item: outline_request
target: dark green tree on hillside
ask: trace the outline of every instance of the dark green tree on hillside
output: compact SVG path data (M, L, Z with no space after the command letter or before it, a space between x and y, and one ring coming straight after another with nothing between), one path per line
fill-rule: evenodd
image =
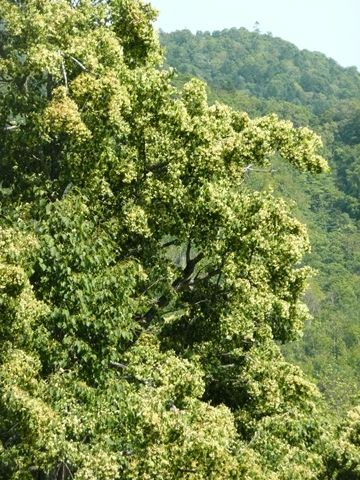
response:
M323 423L318 390L302 376L300 369L285 362L275 341L284 342L297 336L308 313L301 300L309 270L300 263L309 246L305 229L292 215L288 206L268 193L258 193L245 186L244 180L254 169L269 170L274 153L303 171L322 172L327 164L317 153L320 139L307 129L298 129L272 115L254 120L219 103L209 108L203 83L193 79L179 91L171 86L170 73L162 69L158 41L151 24L156 15L150 6L137 0L90 1L0 0L1 36L0 65L1 96L0 153L1 180L0 255L0 309L2 318L0 352L0 476L5 480L221 479L315 479L325 475L324 444L331 430Z

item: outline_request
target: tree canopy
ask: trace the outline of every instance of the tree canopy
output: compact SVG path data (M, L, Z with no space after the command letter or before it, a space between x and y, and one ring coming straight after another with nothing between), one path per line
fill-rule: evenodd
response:
M204 83L193 79L177 90L172 84L172 72L163 68L158 38L151 25L157 12L139 0L80 1L56 0L0 1L0 113L1 214L0 219L0 306L2 322L0 352L0 469L1 479L75 480L156 479L316 479L344 468L331 439L341 435L344 455L353 455L351 431L357 428L355 415L334 435L324 416L319 392L298 368L285 361L277 344L298 337L308 313L301 300L310 271L301 260L310 247L305 227L294 217L289 206L269 191L257 192L244 180L255 172L271 173L273 158L278 156L298 169L314 173L328 170L326 162L319 154L321 139L307 128L297 128L273 114L255 119L219 103L209 107ZM347 471L356 471L358 465L346 463Z
M246 179L256 189L272 188L275 195L296 201L296 214L307 226L313 251L305 260L318 271L305 295L305 300L315 318L305 325L303 338L284 347L285 356L298 364L312 377L323 393L331 409L342 416L359 401L360 385L360 346L359 323L360 286L359 171L359 115L360 73L354 68L342 68L332 60L317 52L303 51L286 41L258 31L250 32L243 28L212 33L180 31L169 33L160 32L160 39L166 51L167 63L176 68L180 75L175 79L177 86L186 82L190 72L209 82L208 89L210 102L221 101L238 110L246 110L253 118L275 112L282 118L289 119L297 126L309 126L322 136L324 144L322 152L331 165L331 175L318 177L298 172L289 165L276 161L273 169L277 174L265 175L255 172Z

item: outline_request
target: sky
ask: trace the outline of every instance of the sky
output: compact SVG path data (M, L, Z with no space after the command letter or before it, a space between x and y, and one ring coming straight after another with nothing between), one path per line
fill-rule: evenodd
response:
M211 31L234 27L238 28L244 27L250 30L254 29L255 22L259 22L259 28L262 33L270 32L275 36L291 42L301 49L321 52L337 61L342 67L356 66L360 72L360 0L186 0L149 0L160 12L156 27L168 32L187 28L193 32L199 31Z

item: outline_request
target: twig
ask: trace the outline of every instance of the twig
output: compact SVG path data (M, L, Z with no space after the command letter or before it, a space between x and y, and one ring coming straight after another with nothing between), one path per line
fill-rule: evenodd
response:
M160 277L147 287L141 292L141 295L143 295L147 292L157 284L166 278L162 277Z

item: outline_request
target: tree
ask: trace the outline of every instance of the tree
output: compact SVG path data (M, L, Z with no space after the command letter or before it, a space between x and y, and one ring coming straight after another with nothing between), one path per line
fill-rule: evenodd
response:
M297 337L308 314L301 300L309 270L300 263L309 246L305 228L292 216L290 208L270 192L254 192L243 182L254 170L271 171L271 159L276 153L299 169L314 172L326 171L326 163L317 153L321 140L308 129L298 129L272 115L254 120L219 103L208 107L205 84L193 79L178 91L171 83L172 72L162 69L160 47L151 24L156 14L149 5L136 0L89 1L1 0L1 121L0 164L3 173L0 236L0 305L3 322L0 355L0 472L3 479L212 479L317 478L323 467L321 452L325 434L317 389L303 377L299 369L285 362L276 344Z
M326 459L327 471L329 478L340 480L355 479L359 478L360 472L360 410L358 406L348 412L347 416L337 429L335 440L328 450Z

